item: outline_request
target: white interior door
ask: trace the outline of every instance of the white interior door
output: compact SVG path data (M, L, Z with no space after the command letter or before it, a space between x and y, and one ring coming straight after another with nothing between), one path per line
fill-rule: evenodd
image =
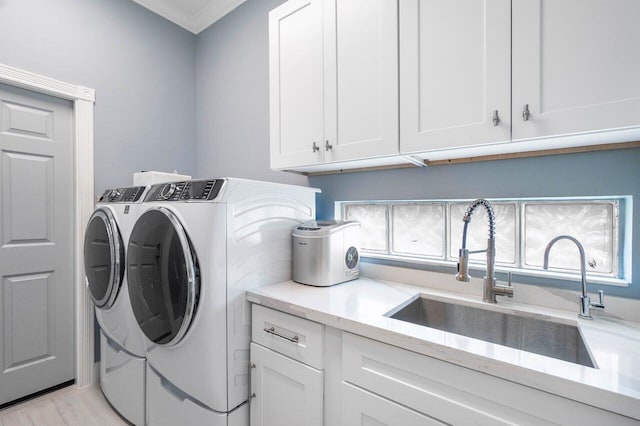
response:
M73 108L71 102L0 84L0 336L0 405L69 380L74 379L74 296L73 267L74 263L73 240Z
M513 140L640 125L640 117L640 1L634 0L513 0ZM529 116L523 119L524 105L528 105Z

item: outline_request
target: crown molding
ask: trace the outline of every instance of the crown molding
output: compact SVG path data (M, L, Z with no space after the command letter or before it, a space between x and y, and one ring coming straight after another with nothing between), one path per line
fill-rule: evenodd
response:
M206 6L195 16L193 18L192 22L195 34L199 33L232 11L247 0L216 0L218 1L213 1Z
M194 32L192 28L190 17L185 12L168 1L162 0L131 0L138 4L157 14L174 23L191 32Z
M246 1L247 0L212 0L203 8L194 14L189 14L176 5L179 1L159 0L131 0L136 3L189 31L195 34L199 33Z

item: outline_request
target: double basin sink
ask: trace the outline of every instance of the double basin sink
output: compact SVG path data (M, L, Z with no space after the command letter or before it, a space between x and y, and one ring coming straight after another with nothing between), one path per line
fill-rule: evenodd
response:
M389 312L385 316L399 320L493 343L589 367L595 368L579 329L577 326L528 316L501 312L427 298L420 295L402 304Z

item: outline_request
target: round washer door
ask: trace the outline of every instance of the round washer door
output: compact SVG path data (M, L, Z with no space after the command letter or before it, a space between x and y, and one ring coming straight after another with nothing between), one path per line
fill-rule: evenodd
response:
M129 241L127 255L127 275L131 305L138 324L148 339L158 344L167 345L175 345L184 337L195 313L199 295L199 270L197 259L184 229L177 217L169 209L158 207L149 210L139 217L132 231Z
M121 237L114 217L110 209L97 209L90 218L86 230L84 244L84 259L85 273L90 296L97 308L109 309L116 300L124 275L124 249Z

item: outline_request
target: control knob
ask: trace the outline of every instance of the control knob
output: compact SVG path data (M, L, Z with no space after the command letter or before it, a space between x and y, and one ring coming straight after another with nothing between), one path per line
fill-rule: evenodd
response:
M122 192L121 191L117 189L112 189L108 195L108 200L111 201L115 201L119 199L122 194Z
M159 196L164 200L169 200L175 192L176 190L176 185L172 183L171 184L165 185L160 192Z

